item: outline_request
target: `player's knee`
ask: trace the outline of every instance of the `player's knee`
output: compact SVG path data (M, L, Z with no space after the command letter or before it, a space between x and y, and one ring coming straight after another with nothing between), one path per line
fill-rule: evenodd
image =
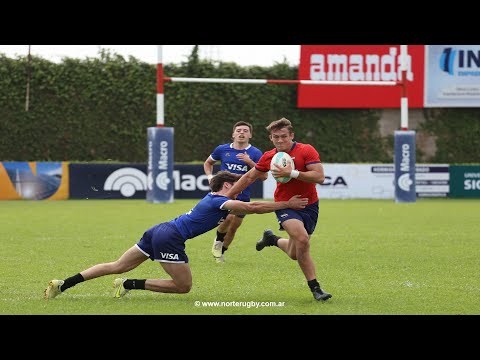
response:
M308 251L310 247L309 237L303 237L298 239L297 238L296 245L297 251Z
M189 293L191 290L192 286L191 282L190 284L183 284L177 285L177 287L179 291L179 293Z
M296 252L294 251L290 251L286 254L288 254L289 258L293 260L297 260Z

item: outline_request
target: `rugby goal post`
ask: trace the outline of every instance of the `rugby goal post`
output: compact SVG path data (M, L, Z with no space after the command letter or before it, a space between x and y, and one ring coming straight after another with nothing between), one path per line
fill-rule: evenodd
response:
M147 201L157 203L169 203L174 201L173 167L174 163L174 128L164 126L164 82L218 83L244 84L313 85L372 86L400 86L402 90L400 105L401 113L401 129L394 134L395 144L395 155L394 159L395 171L395 202L416 202L415 175L415 131L408 131L407 71L408 67L407 58L408 54L407 45L400 45L401 69L401 79L397 81L346 81L316 80L280 80L256 79L206 78L165 77L163 66L163 45L157 45L157 100L156 127L147 128L148 155L147 178Z

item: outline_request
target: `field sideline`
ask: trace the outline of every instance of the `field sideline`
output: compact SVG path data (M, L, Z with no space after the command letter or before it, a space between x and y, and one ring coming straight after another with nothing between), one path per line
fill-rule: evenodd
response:
M115 275L99 278L78 285L50 302L43 299L43 291L50 279L63 279L97 263L113 261L137 241L146 229L156 223L168 220L191 209L197 200L178 200L171 204L152 204L142 200L0 201L0 315L57 314L65 315L84 314L104 315L125 314L259 315L264 314L286 315L435 314L443 315L464 314L480 314L478 303L480 296L480 200L420 199L415 204L397 204L392 200L321 200L319 224L311 241L312 253L322 287L334 297L324 304L314 300L298 265L277 248L267 248L260 252L255 251L255 244L265 228L278 229L274 214L248 215L226 257L226 264L215 264L210 252L215 230L187 242L186 248L193 274L193 288L189 294L163 294L144 291L132 291L123 299L113 299L111 285ZM126 275L131 278L155 278L168 276L157 263L148 261Z

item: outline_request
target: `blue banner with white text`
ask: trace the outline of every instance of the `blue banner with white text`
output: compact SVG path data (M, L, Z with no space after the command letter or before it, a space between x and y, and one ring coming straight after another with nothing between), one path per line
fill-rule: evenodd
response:
M151 127L147 129L148 162L147 169L147 193L146 197L147 201L157 203L170 203L174 201L174 192L173 173L174 161L173 157L174 147L174 129L170 127Z
M395 157L394 161L395 173L394 181L395 187L395 202L416 202L416 181L415 177L416 159L415 131L395 131L394 136L394 143Z

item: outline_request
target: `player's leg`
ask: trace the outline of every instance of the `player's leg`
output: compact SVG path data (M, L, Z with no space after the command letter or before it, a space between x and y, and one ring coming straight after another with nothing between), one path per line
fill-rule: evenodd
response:
M231 222L235 215L229 214L221 224L217 227L216 236L213 241L212 250L212 254L214 258L219 259L222 255L222 251L224 239L230 227Z
M171 279L147 279L145 283L145 290L167 293L187 293L191 290L192 284L192 277L190 267L188 263L173 263L161 262L161 265L166 272L170 275Z
M288 243L286 245L286 252L292 259L296 258L301 269L307 281L307 283L314 297L318 301L325 301L333 296L329 293L325 292L320 286L319 282L317 281L315 265L310 253L310 240L311 236L307 233L306 227L313 231L314 227L307 220L306 224L294 219L281 223L290 236ZM285 243L281 242L283 246Z
M225 262L224 253L232 242L235 236L236 232L241 225L245 216L246 215L237 215L230 214L226 218L219 226L217 229L216 236L213 242L212 249L212 254L217 262L221 263Z
M246 215L239 215L241 216L235 215L229 215L229 217L231 216L232 217L229 228L224 238L223 247L228 248L232 242L238 229L241 225L245 216Z
M119 274L127 272L135 268L148 259L148 256L141 251L135 244L125 252L118 260L114 262L96 265L79 273L85 278L83 279L88 280L102 276L112 274ZM113 280L114 293L114 297L118 298L123 296L129 291L124 286L126 279L124 278L117 278Z
M190 291L192 284L192 278L190 268L188 263L175 263L159 262L165 271L169 274L172 279L132 279L118 278L114 280L114 298L121 298L131 290L147 290L155 292L170 293L187 293Z
M80 273L86 281L88 280L102 276L113 274L121 274L129 271L135 268L148 259L146 255L140 251L138 247L135 245L130 248L117 260L113 262L98 264L89 268L85 270Z
M113 262L97 264L79 273L64 280L51 280L44 292L46 300L54 298L62 292L76 285L81 282L107 275L124 273L136 267L149 258L144 254L134 245L125 252L120 258Z
M309 236L306 230L305 230L303 222L297 219L291 219L282 223L283 227L289 235L289 239L279 239L277 246L283 250L292 260L297 260L307 280L315 278L315 266L309 252L310 246Z
M288 209L276 211L277 220L281 223L281 228L287 231L289 238L282 238L276 235L270 230L265 230L262 238L256 244L256 249L259 251L268 246L277 246L287 254L290 258L298 261L299 265L316 300L328 300L332 295L323 291L320 286L316 278L316 273L315 266L310 254L310 235L315 229L318 217L318 203L315 203L300 211Z

